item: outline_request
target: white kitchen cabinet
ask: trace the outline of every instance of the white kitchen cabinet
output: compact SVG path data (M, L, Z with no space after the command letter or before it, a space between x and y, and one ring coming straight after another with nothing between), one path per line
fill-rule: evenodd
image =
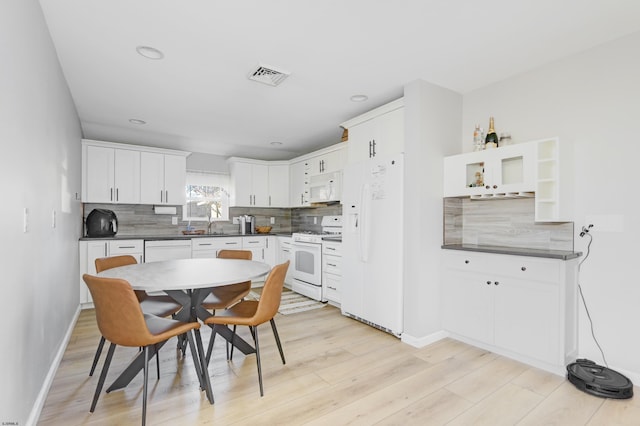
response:
M242 249L242 237L199 237L197 238L192 238L191 241L192 258L216 258L219 251L225 249L234 250L238 250Z
M284 208L289 207L290 196L289 195L289 164L273 164L268 166L268 189L269 187L268 196L268 207L275 207Z
M307 160L310 167L309 171L311 176L340 171L344 168L346 154L345 153L346 144L342 144L332 150L323 152Z
M290 169L290 207L305 207L310 206L310 164L309 160L300 160L302 161L297 161L291 164Z
M573 179L574 174L571 147L566 143L561 143L557 137L536 141L536 175L535 222L567 222L572 221L573 213L572 209L574 204Z
M237 158L229 158L230 178L230 198L231 206L246 207L288 207L289 201L289 169L287 161L279 163Z
M90 145L83 141L83 175L82 198L83 202L104 203L138 203L140 199L140 153L134 150L120 149L104 146Z
M348 163L354 163L370 159L384 157L404 152L404 117L403 98L382 106L341 124L343 128L348 129Z
M186 169L186 157L191 153L180 151L108 142L82 140L82 201L87 203L165 204L178 205L185 204Z
M277 264L281 264L289 260L290 264L285 277L285 285L289 288L291 288L292 280L291 274L293 261L292 254L292 237L278 236L278 249L279 251Z
M443 250L444 273L443 286L443 325L446 330L461 340L559 374L563 374L564 366L577 355L577 266L576 259L566 260Z
M87 287L81 276L86 273L92 275L96 275L95 263L95 259L103 257L122 255L131 255L135 257L138 263L143 263L144 244L144 240L90 240L88 241L79 241L80 277L80 302L83 308L92 306L92 299Z
M141 194L140 196L142 204L155 204L182 205L186 203L186 157L182 155L177 155L149 152L142 152L140 157L141 183Z
M328 302L339 306L341 302L342 271L341 242L330 242L324 241L322 244L322 269L323 291L325 291L325 296Z
M444 197L468 196L475 198L493 198L527 196L532 197L535 190L535 143L524 143L447 157L444 160Z
M253 236L249 237L242 237L242 250L250 250L252 253L252 260L264 262L264 253L266 246L266 237L262 236Z

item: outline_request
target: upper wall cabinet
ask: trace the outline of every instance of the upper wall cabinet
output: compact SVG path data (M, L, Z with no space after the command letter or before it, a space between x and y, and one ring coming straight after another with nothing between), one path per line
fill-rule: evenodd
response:
M310 176L315 176L327 173L331 173L340 171L344 168L346 154L344 149L335 149L315 156L309 159L308 161Z
M531 143L525 143L499 148L446 157L444 161L444 197L458 196L485 197L524 196L528 193L532 196L535 189L535 145Z
M185 190L186 180L186 157L179 155L166 154L146 152L142 152L140 161L141 179L141 204L157 204L182 205L186 203L186 194Z
M290 167L290 201L289 203L291 207L306 207L310 206L310 170L311 168L309 160L302 160L291 163Z
M230 172L230 205L238 207L288 207L289 197L289 174L288 163L277 164L255 160L233 157L228 160Z
M444 184L443 191L444 197L467 197L480 200L494 200L504 198L535 197L535 222L562 222L571 221L570 209L572 204L570 190L571 185L570 178L572 174L570 155L565 153L567 146L561 146L558 138L550 138L515 145L445 157L444 162Z
M84 202L107 203L140 203L140 155L138 151L83 144L83 187L82 198Z
M190 153L186 152L106 142L82 140L82 201L86 203L164 204L180 205L184 203L186 178L186 158Z
M341 124L343 128L348 129L348 162L352 163L404 152L404 117L403 98L397 100L382 106Z

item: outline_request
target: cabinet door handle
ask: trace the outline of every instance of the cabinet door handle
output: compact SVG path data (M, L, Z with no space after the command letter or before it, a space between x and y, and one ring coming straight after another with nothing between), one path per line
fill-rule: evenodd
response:
M168 203L168 190L166 190L165 193L165 202Z
M487 186L486 184L485 189L491 189L491 188L488 184Z
M369 158L373 157L372 156L372 143L373 142L369 141Z
M271 206L271 195L269 195L269 206Z
M375 138L372 143L373 153L373 157L377 156L376 155L376 153L375 149L376 145Z
M119 188L116 188L116 201L119 201Z
M110 201L113 201L113 188L110 188Z
M160 193L161 195L160 201L162 204L163 200L163 191L161 189Z
M304 204L304 198L303 200L304 194L301 194L301 205Z
M488 285L491 285L491 281L486 281L487 286Z
M337 249L333 247L327 247L325 248L329 251L334 251Z
M500 284L498 283L500 282L496 281L495 280L494 285L498 286Z
M337 265L336 264L328 263L327 264L328 266L337 267Z
M521 269L521 271L526 271L527 268L524 266L522 266Z
M465 260L464 262L465 264L469 264L471 262L469 260Z
M493 189L497 189L499 187L497 185L493 185Z

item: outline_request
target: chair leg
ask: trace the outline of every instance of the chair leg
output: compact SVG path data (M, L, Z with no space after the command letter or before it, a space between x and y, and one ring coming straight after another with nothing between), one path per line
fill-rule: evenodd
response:
M270 321L272 330L279 350L283 365L286 364L286 363L281 343L279 337L274 319L272 318Z
M89 376L92 376L94 372L100 357L105 341L105 339L102 335L94 357L91 369L90 370Z
M206 361L206 365L208 365L211 358L216 334L213 325L210 325L212 331L205 359Z
M234 348L233 341L235 340L236 332L237 325L234 325L232 333L231 345L227 341L227 360L232 360L233 352ZM232 348L229 351L229 345Z
M263 390L263 386L261 366L260 357L259 344L257 326L250 326L255 343L256 355L258 375L260 391L261 398L264 395Z
M107 354L102 370L96 389L92 403L90 408L90 412L94 412L99 396L105 381L106 377L115 349L116 345L113 343L111 343L109 348Z
M159 381L160 377L160 373L159 356L159 351L157 345L154 345L155 349L157 370L157 378Z
M145 346L143 350L144 354L143 385L143 395L142 418L142 426L146 425L147 396L148 383L149 357L149 347Z

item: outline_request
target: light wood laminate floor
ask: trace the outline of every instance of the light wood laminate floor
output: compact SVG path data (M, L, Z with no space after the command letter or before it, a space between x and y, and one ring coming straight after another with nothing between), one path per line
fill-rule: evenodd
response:
M640 399L610 400L594 397L579 391L565 379L465 344L449 339L418 349L402 343L396 338L343 316L333 307L327 306L321 309L276 318L287 361L282 366L269 325L260 326L265 397L260 398L254 355L246 357L237 351L232 362L227 362L223 340L216 341L214 358L209 367L216 404L211 406L200 391L190 355L183 359L175 350L175 338L160 351L161 377L157 381L153 359L149 377L149 400L147 420L150 425L194 425L198 424L235 425L561 425L640 425ZM38 425L136 425L140 423L142 391L141 374L125 389L101 395L94 413L88 411L103 361L92 378L87 375L99 338L93 310L85 310L81 314L43 408ZM109 385L138 349L118 347L107 380ZM209 329L203 329L205 345L210 336ZM243 326L242 335L249 339L248 329Z

